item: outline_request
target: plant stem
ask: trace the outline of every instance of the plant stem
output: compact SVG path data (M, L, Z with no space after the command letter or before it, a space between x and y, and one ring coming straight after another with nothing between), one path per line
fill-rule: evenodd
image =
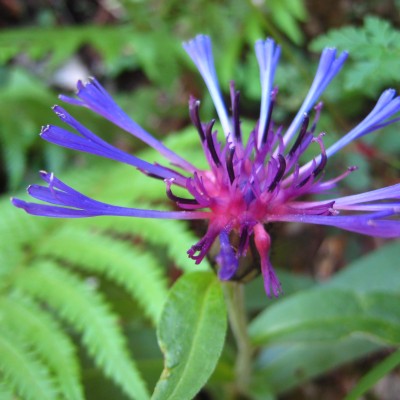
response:
M252 354L253 350L249 340L247 329L247 319L244 302L244 288L243 284L234 282L228 282L224 285L224 289L227 306L230 325L237 344L238 351L235 368L236 382L236 387L238 392L245 395L248 391L249 384L250 384L252 364Z

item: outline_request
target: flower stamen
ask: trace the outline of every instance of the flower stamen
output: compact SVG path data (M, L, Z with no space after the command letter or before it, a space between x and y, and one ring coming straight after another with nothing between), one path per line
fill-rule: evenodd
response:
M205 136L202 124L200 118L199 113L200 101L191 96L189 102L189 114L192 122L197 129L198 132L201 140L203 143L205 140Z
M286 170L286 163L285 158L282 154L278 154L278 158L279 164L278 169L274 178L272 182L269 186L268 188L268 192L272 192L277 186L278 184L281 180Z
M309 124L309 117L307 113L304 113L303 121L300 130L300 132L295 142L289 152L289 157L292 157L303 141L306 135L308 126Z
M235 151L235 147L233 146L229 148L227 152L227 157L226 162L227 170L229 178L231 184L233 184L233 183L235 179L235 174L233 164L233 158Z
M230 86L231 102L232 112L233 128L233 132L234 136L238 142L241 142L241 131L240 127L239 108L240 92L235 90L235 86L233 81L231 81Z
M266 118L265 128L262 137L262 142L261 140L262 145L266 145L264 144L267 143L268 135L270 129L271 121L272 114L275 103L276 96L278 92L278 88L277 87L272 90L271 95L270 106L269 104L267 119Z
M214 162L217 167L221 166L221 162L218 155L215 147L214 140L212 133L213 126L215 122L215 118L207 124L205 129L206 131L206 140L208 149Z

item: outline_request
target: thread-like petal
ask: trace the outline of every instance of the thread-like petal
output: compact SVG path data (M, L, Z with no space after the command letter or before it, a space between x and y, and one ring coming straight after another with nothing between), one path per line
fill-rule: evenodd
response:
M172 151L146 131L135 122L122 110L108 93L96 79L92 78L91 80L85 83L78 81L77 88L77 99L62 95L58 97L63 101L74 105L83 106L102 116L129 133L141 140L145 143L152 147L173 163L188 171L193 172L195 167Z
M193 39L182 44L184 48L196 66L204 80L212 98L224 132L226 137L231 136L230 140L234 140L232 133L231 125L221 93L215 69L211 41L209 37L204 35L198 35Z

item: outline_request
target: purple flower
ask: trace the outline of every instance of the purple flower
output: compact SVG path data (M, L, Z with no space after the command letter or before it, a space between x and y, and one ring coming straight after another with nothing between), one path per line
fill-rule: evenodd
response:
M13 204L34 215L72 218L108 215L151 218L208 220L208 228L203 238L188 250L188 255L198 264L206 256L214 242L219 238L220 248L216 261L219 266L219 277L223 280L231 280L237 271L240 259L246 255L252 242L259 255L266 293L277 296L282 289L269 260L271 239L264 225L278 221L290 221L335 226L346 230L373 236L392 238L400 236L400 184L346 197L331 197L326 200L306 200L313 194L324 193L326 198L337 184L357 168L350 167L334 178L324 179L324 172L328 159L345 146L354 140L399 120L400 100L392 89L384 91L373 109L359 124L330 147L324 148L323 133L315 134L322 103L317 103L321 94L342 67L347 57L347 53L337 54L335 49L327 48L322 53L314 81L300 109L288 128L276 125L271 118L278 89L272 85L281 49L271 39L256 42L255 49L259 66L262 92L259 121L246 142L243 138L239 116L239 93L231 82L230 91L232 113L228 114L220 90L214 66L210 38L200 35L183 46L199 70L212 97L225 138L218 140L213 120L205 123L200 120L199 113L200 102L192 97L189 102L190 117L198 132L209 169L201 170L165 146L129 118L95 79L85 84L78 82L77 98L59 96L64 102L88 108L112 122L161 153L173 167L149 163L114 147L101 139L78 122L61 107L55 106L54 111L70 130L50 125L43 128L41 134L43 139L61 146L101 156L131 165L150 177L164 180L168 198L178 206L181 211L158 211L115 206L96 201L76 191L49 173L42 172L41 176L47 186L31 185L27 191L32 197L45 203L32 203L13 198ZM301 163L300 158L309 146L317 146L320 155L305 163ZM176 186L186 189L188 195L181 197L173 194Z

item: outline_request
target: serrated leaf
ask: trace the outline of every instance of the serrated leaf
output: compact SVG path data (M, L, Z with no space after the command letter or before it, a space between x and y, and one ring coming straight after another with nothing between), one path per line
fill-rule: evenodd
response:
M124 338L117 324L116 318L109 310L107 305L100 294L93 291L90 287L86 285L73 274L62 269L50 261L33 264L32 266L17 278L16 284L18 288L43 301L47 302L58 312L60 316L71 324L76 330L82 334L82 339L89 352L97 364L102 368L106 375L113 379L132 399L143 400L149 397L145 386L133 360L129 358Z
M207 381L215 367L223 347L227 326L226 309L220 283L212 272L197 272L187 274L181 277L171 290L164 308L158 328L158 335L160 346L165 356L165 366L163 372L152 396L152 400L178 400L192 399Z
M98 228L118 234L129 234L139 238L147 243L154 245L163 249L165 248L170 259L175 263L177 267L185 271L209 270L210 266L207 260L203 260L200 265L195 265L193 261L187 256L187 250L195 243L199 240L192 232L184 221L148 219L140 218L120 218L117 225L114 218L102 218L97 220L95 224L90 223ZM136 207L144 209L154 209L157 207L141 202L135 202ZM77 224L89 227L89 222L83 220L76 223L74 220L74 226ZM162 267L165 268L167 264L167 259L166 261Z
M122 25L110 27L104 26L88 26L63 27L29 28L9 30L5 31L0 34L0 44L6 51L2 57L4 61L6 57L12 57L23 51L27 52L32 59L38 59L44 57L48 53L52 53L51 63L53 67L58 65L73 54L78 48L84 44L90 44L104 52L107 57L111 51L115 56L128 41L128 37L132 27Z
M15 400L15 397L11 388L3 381L1 382L0 383L0 398L3 400Z
M312 42L310 46L311 49L320 51L325 47L336 47L342 50L348 50L350 54L350 59L355 61L352 68L345 68L344 71L346 87L349 90L360 90L364 93L370 95L375 95L378 90L386 85L391 84L399 80L399 75L395 73L400 67L400 31L396 30L386 21L374 16L370 16L365 18L363 27L355 27L349 26L331 30L325 35L319 37Z
M67 335L62 331L56 322L50 315L43 311L33 302L25 298L14 297L0 299L0 317L3 323L11 330L18 333L25 340L26 344L35 350L37 354L52 370L55 376L56 381L62 394L69 400L79 400L84 398L83 392L79 379L79 370L74 347Z
M0 202L1 215L0 222L0 249L3 247L13 246L17 247L40 235L44 231L47 224L51 220L41 220L41 223L38 223L37 220L31 218L30 216L11 206L9 198L3 199Z
M46 366L32 353L28 349L21 341L16 332L7 331L1 328L0 333L0 370L8 386L15 390L25 400L58 400L57 391L50 377L50 373Z
M38 254L51 256L73 264L79 268L89 271L103 274L124 287L135 298L156 325L167 295L167 284L165 276L162 272L162 266L159 266L157 259L151 256L150 252L139 253L137 249L129 244L98 233L94 233L70 224L60 229L45 241L38 246ZM115 225L115 219L111 219L112 224Z
M269 1L267 5L272 15L272 20L294 43L299 44L304 40L303 35L298 25L298 21L304 21L306 17L306 10L303 4L302 0L280 0L276 1Z

